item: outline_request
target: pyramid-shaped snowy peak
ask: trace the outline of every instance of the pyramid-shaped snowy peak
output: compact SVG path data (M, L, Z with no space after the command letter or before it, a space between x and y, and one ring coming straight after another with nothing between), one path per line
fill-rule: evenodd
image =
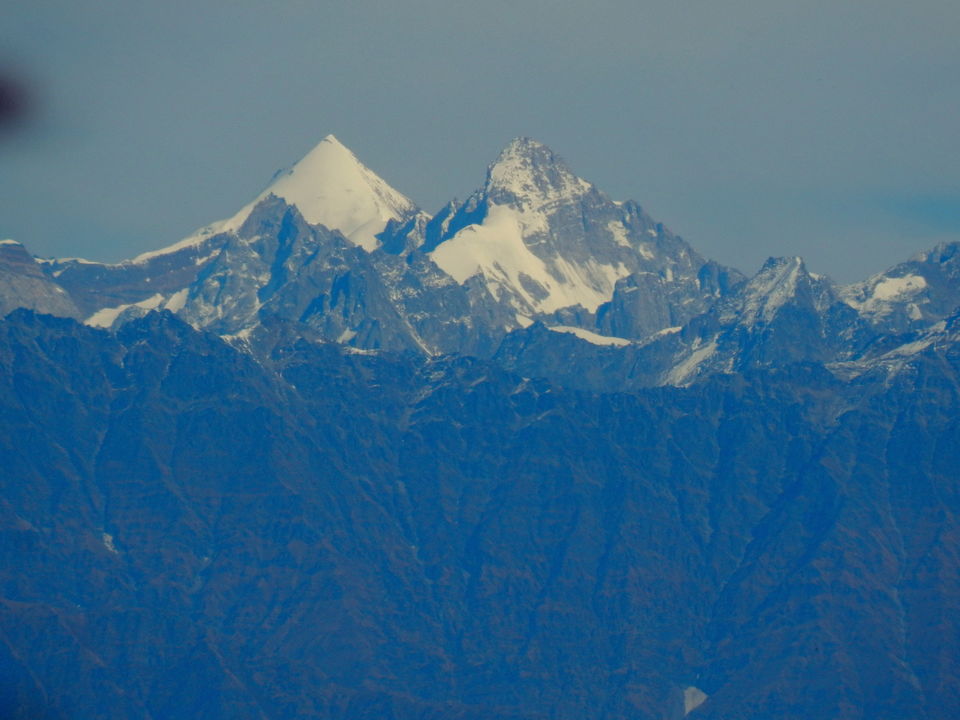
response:
M279 173L268 187L249 205L228 222L224 229L237 229L257 203L272 194L295 206L310 224L319 224L341 231L349 240L369 251L375 249L379 243L377 236L390 220L402 220L418 210L413 203L361 163L354 154L332 135L328 135L292 167Z

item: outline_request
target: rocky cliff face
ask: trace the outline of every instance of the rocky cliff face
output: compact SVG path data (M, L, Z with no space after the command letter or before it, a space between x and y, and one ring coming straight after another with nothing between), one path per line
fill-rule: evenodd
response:
M50 314L66 317L80 317L80 312L67 291L44 273L43 266L34 259L21 244L12 240L2 240L0 244L0 317L17 308L27 308Z

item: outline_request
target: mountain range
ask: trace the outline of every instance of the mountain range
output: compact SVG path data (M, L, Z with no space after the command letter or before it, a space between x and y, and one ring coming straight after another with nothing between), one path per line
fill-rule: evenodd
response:
M632 201L613 201L534 139L517 138L502 151L475 192L430 216L380 178L330 135L235 214L165 248L117 264L33 257L18 241L0 243L0 465L4 468L0 506L0 715L21 718L716 718L954 718L960 711L960 244L943 244L862 282L844 286L807 270L801 258L770 258L753 277L706 259Z
M698 377L742 367L804 360L844 363L877 361L877 344L887 347L945 319L960 303L957 244L944 244L863 282L844 287L806 270L800 258L771 258L753 278L704 258L633 202L615 201L575 174L548 147L526 137L512 141L488 168L484 183L464 202L453 200L432 217L368 169L331 135L290 168L278 173L263 192L231 218L215 222L171 246L113 265L77 259L37 260L12 240L0 246L0 313L21 306L77 319L94 326L111 327L152 310L170 309L196 328L255 345L264 317L278 318L309 330L321 339L364 350L411 351L428 357L454 353L528 364L530 355L566 353L564 339L551 342L539 327L572 335L585 344L623 349L606 353L642 359L643 370L630 374L631 386L684 385ZM609 383L618 388L623 373L618 370Z

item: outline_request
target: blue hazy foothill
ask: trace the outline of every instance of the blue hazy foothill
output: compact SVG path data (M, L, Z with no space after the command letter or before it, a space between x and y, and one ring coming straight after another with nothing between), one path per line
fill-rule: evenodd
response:
M257 359L164 313L147 315L114 334L20 309L0 324L0 459L4 468L2 516L2 701L7 715L57 718L202 717L435 718L678 718L688 686L708 695L697 717L950 718L957 706L956 559L949 538L957 533L958 357L955 345L917 356L909 373L844 382L812 363L714 377L690 387L596 394L520 377L484 359L353 353L274 324L269 352Z

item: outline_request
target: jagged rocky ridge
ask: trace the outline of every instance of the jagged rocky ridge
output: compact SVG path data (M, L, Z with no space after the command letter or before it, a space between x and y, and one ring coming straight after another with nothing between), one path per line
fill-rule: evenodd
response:
M8 310L18 304L110 328L155 309L171 309L196 327L232 338L256 352L264 318L280 318L327 340L359 349L410 351L428 356L452 353L499 358L507 367L525 372L557 366L553 379L601 389L689 383L718 372L798 361L847 364L875 357L948 316L960 303L956 244L945 244L864 282L844 287L808 272L799 258L772 259L751 279L703 258L632 202L615 202L573 172L548 147L524 137L511 142L489 168L484 184L463 203L452 201L432 218L371 171L330 135L231 218L214 223L168 248L113 265L74 260L13 263L0 290ZM604 372L591 372L589 382L564 358L571 354L602 361Z
M363 349L413 350L429 355L448 353L491 355L508 332L537 322L635 339L695 317L742 280L740 274L707 261L631 202L615 202L574 174L548 148L528 138L513 141L490 167L484 185L462 204L453 202L432 218L378 178L331 135L233 217L211 225L170 247L113 266L75 260L46 262L47 275L70 295L90 324L107 327L154 309L171 309L196 326L224 335L254 336L262 318L270 315L306 325L328 340Z

